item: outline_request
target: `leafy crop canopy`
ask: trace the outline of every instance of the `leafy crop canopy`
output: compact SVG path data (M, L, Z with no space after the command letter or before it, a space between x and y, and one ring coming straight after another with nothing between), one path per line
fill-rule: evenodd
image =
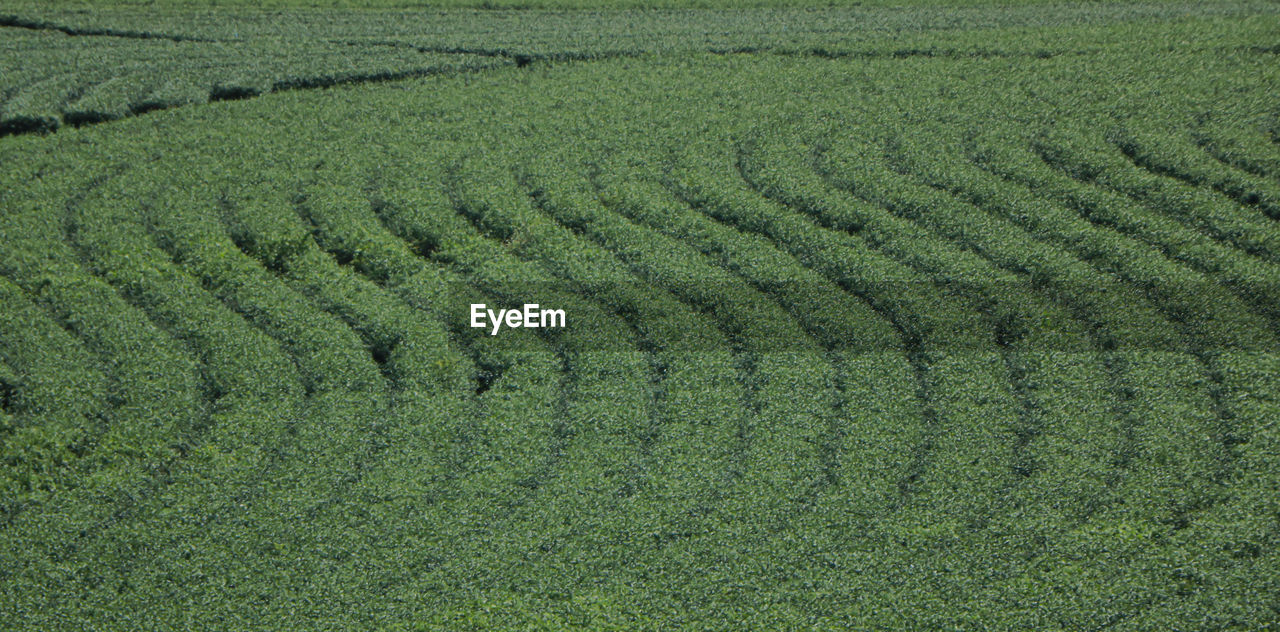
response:
M227 629L841 629L1267 629L1280 617L1276 456L1280 451L1280 158L1275 5L1163 3L960 8L524 13L259 12L33 8L1 28L0 125L0 627L8 629ZM528 303L565 311L564 328L472 328L471 304L514 309Z

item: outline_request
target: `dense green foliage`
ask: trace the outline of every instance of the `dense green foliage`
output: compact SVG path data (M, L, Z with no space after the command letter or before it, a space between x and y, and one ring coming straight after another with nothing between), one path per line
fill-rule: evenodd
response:
M919 9L917 26L824 32L816 20L795 34L773 13L651 15L653 35L605 45L635 17L538 16L526 32L499 33L509 16L469 14L470 32L388 33L440 71L403 81L356 81L322 90L271 88L284 77L337 76L323 53L272 56L266 20L102 15L103 36L74 36L21 27L0 35L51 51L102 38L104 66L171 56L150 46L210 51L210 73L194 78L178 63L162 72L193 91L188 105L91 126L0 137L0 629L1011 629L1268 629L1280 625L1280 122L1275 10L1239 4L1097 17L1102 8L1059 8L1057 21L1026 24L1021 8L960 15ZM567 310L569 327L488 335L467 325L469 303L510 306L533 301ZM362 14L336 13L298 30L310 32L312 52L379 32ZM252 98L205 103L205 84L265 81ZM241 28L266 61L235 63L225 30ZM13 84L83 80L32 65ZM52 96L40 110L55 120L85 108ZM361 61L399 69L398 45ZM119 108L150 97L103 88ZM191 42L120 36L122 32L183 34ZM69 29L95 24L92 14L58 16Z
M1006 53L1062 54L1106 42L1130 42L1130 34L1115 25L1190 19L1231 19L1275 15L1275 3L1234 2L1215 4L1168 3L1148 4L1092 3L1081 5L1015 6L998 10L975 8L901 8L777 9L745 11L666 10L581 12L457 11L440 13L391 11L161 11L120 6L94 11L46 5L5 7L0 16L0 136L111 120L137 113L213 100L237 99L277 91L408 78L548 60L577 60L696 52L846 55ZM1049 39L1015 38L994 49L991 28L1053 28ZM1268 25L1245 22L1247 33L1218 41L1217 45L1253 45Z
M172 10L185 11L215 9L246 11L302 8L331 10L336 9L354 10L387 9L427 10L434 9L534 10L699 9L736 10L766 8L895 7L939 7L1012 8L1060 5L1060 0L948 0L944 3L928 0L42 0L39 5L75 10L127 7L145 7L149 10ZM1127 4L1126 0L1090 0L1090 4ZM1147 0L1148 4L1175 3L1179 0ZM20 5L33 0L18 0Z

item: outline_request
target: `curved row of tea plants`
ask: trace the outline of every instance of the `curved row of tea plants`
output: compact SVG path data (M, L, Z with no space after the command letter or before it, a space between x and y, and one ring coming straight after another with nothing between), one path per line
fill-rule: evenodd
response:
M158 621L185 628L562 629L894 629L1266 629L1280 619L1279 483L1280 299L1276 66L1265 36L1276 16L1261 10L1246 21L1222 16L1100 25L911 34L864 41L832 34L777 35L769 49L714 50L672 26L649 52L552 57L521 65L518 49L473 54L496 65L484 71L276 93L0 141L0 595L0 627L19 629L139 628ZM533 302L567 312L565 328L472 328L470 304L507 308ZM32 37L113 38L143 46L206 45L139 36L112 34ZM913 9L877 19L981 19ZM762 29L764 13L715 23ZM829 49L787 50L807 38L828 38ZM589 34L548 51L597 46ZM1065 36L1050 55L1033 54L1053 34ZM466 56L385 46L393 54ZM551 25L596 18L537 15ZM228 26L195 20L207 36Z

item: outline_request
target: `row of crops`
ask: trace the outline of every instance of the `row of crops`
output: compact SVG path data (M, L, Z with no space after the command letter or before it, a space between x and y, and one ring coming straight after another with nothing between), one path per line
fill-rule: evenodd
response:
M790 8L750 11L469 12L315 11L243 12L139 9L124 6L91 11L45 4L5 7L0 17L0 136L91 124L173 107L257 96L269 92L462 73L536 62L716 52L722 54L762 53L824 57L865 56L1054 56L1079 50L1079 41L1132 44L1128 31L1115 25L1196 18L1239 25L1241 16L1275 15L1274 4L1243 2L1207 4L1166 4L1032 5L1003 8L851 8L815 10ZM1269 32L1270 23L1245 23L1243 30L1228 30L1210 44L1216 49L1246 48ZM991 28L1056 28L1053 39L992 37ZM1180 28L1193 31L1198 22L1183 23ZM1168 46L1154 40L1143 46Z
M1280 427L1280 117L1276 55L1261 35L1278 27L1272 13L1210 18L1054 29L1069 37L1041 56L1047 31L1016 29L977 34L912 34L935 44L906 55L897 34L848 54L685 50L520 64L507 56L489 70L210 103L90 127L2 138L0 146L0 626L18 629L133 628L161 621L180 628L599 629L913 629L1265 629L1280 620ZM489 332L469 327L470 303L511 307L532 301L567 311L567 328ZM133 38L139 46L187 45Z
M240 99L276 91L398 79L467 71L516 63L502 57L426 52L412 48L314 40L291 41L278 38L217 42L106 36L71 36L58 31L0 28L0 61L6 69L0 87L0 135L55 130L64 125L75 126L113 120L155 110L219 100Z

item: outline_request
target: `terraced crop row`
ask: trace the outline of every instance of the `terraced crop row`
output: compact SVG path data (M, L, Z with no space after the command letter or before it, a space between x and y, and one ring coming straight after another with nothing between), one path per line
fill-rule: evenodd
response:
M1274 53L1256 50L1276 17L1263 11L1244 24L1222 17L1083 28L1055 55L891 54L902 42L891 37L869 47L889 54L790 54L783 35L769 51L644 53L521 65L514 56L485 55L485 71L276 94L0 142L0 619L16 629L128 628L159 620L186 628L826 629L856 621L869 628L1264 629L1280 619L1278 488L1280 189ZM470 304L513 307L530 301L567 311L566 328L486 331L470 327ZM1032 51L1049 29L988 31L991 49ZM202 47L214 43L32 32L30 40L113 37L141 47ZM450 56L384 45L389 55Z
M0 28L0 46L6 70L0 82L0 135L54 130L63 125L79 126L177 106L249 97L275 91L422 76L516 63L508 59L462 53L431 53L408 48L359 44L350 42L262 37L250 40L231 39L215 41L124 38L106 35L78 37L55 31Z
M726 55L765 54L826 58L859 57L1005 57L1038 59L1080 52L1072 41L1087 40L1092 47L1141 47L1158 54L1160 42L1135 42L1124 25L1152 21L1165 24L1167 36L1187 43L1202 20L1232 26L1197 44L1214 51L1239 51L1270 35L1269 24L1240 18L1276 15L1274 4L1238 1L1214 4L1170 2L1151 5L1107 3L1087 7L1028 4L997 9L978 7L855 7L808 9L793 7L729 11L669 7L663 10L480 12L322 11L300 9L269 11L200 11L114 5L85 10L48 4L13 3L0 16L0 135L49 132L64 126L82 126L180 106L251 97L278 91L386 81L514 66L617 57L639 58L709 52ZM997 28L1073 28L1072 36L1052 46L1033 38L1001 37Z

